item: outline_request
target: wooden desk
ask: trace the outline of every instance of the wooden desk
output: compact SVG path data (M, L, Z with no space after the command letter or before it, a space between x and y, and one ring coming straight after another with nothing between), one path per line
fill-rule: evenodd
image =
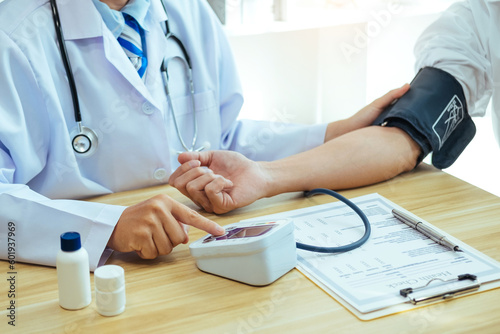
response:
M143 260L134 254L114 254L108 262L122 266L126 274L127 307L124 313L115 317L103 317L96 312L94 299L90 307L77 311L65 311L58 306L56 270L52 268L22 264L16 264L18 274L16 303L18 307L15 329L7 325L6 309L7 287L3 278L1 295L0 332L30 333L34 332L55 333L260 333L379 333L497 333L500 329L500 289L477 294L366 322L362 322L295 269L267 287L253 287L200 272L196 267L187 245L180 245L172 254L153 260ZM495 259L500 261L500 199L490 194L429 166L421 166L415 171L378 185L341 192L349 198L377 192ZM247 218L334 201L329 196L317 196L306 199L296 192L262 200L249 206L221 216L206 215L224 225ZM166 193L191 206L190 201L168 186L115 194L94 199L96 201L115 204L130 205L159 193ZM204 233L191 228L190 240L199 239ZM7 273L7 263L2 261L3 274Z

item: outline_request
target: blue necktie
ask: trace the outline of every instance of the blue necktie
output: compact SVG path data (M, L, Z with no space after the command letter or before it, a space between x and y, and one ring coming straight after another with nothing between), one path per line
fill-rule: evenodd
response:
M147 64L147 60L145 52L143 52L143 43L145 47L144 31L139 25L135 19L129 15L124 13L125 24L123 30L121 34L117 39L119 43L122 47L132 63L141 78L143 77L146 70Z

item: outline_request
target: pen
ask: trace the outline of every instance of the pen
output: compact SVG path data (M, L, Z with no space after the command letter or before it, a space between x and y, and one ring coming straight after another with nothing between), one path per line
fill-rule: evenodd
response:
M394 209L392 211L394 217L401 221L412 228L420 232L434 241L439 244L449 248L454 251L462 252L458 245L452 243L443 235L434 230L423 223L405 214L398 210Z

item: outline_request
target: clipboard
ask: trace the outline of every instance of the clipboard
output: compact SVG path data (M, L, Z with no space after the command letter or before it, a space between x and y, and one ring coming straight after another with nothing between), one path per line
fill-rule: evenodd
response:
M462 297L474 293L500 287L500 263L490 258L464 243L424 221L429 226L447 237L462 249L463 253L454 252L438 244L394 218L391 212L395 208L404 212L408 212L377 193L351 199L367 214L372 226L372 235L366 244L357 249L345 253L335 254L320 254L298 250L298 270L357 317L362 320L369 320L447 300ZM358 220L359 228L355 227L357 217L341 203L336 202L262 217L268 219L288 218L294 220L296 241L312 243L321 246L339 246L358 239L363 230L361 221Z
M372 320L389 315L407 311L410 311L447 300L454 299L467 296L469 294L494 289L500 287L500 281L491 283L486 286L481 285L477 278L472 287L470 283L457 291L453 288L449 287L441 292L433 294L427 294L430 298L424 301L419 301L415 302L411 299L416 298L409 295L406 297L402 296L401 303L369 312L364 314L355 308L329 287L324 284L315 277L311 275L307 272L297 268L302 274L338 302L351 313L361 320L366 321ZM456 281L458 279L452 279L449 283L452 281ZM425 289L419 290L424 292Z
M407 298L410 303L417 305L434 301L450 299L460 295L476 291L480 288L481 284L476 275L468 274L457 275L457 278L453 279L445 280L433 278L425 285L413 288L411 287L400 290L400 295ZM472 281L470 283L463 285L457 285L455 284L466 280ZM441 281L440 285L436 287L432 286L433 281ZM439 291L428 291L432 289Z

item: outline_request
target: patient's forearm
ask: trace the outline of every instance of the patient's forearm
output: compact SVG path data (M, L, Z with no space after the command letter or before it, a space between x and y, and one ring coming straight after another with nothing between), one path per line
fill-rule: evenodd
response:
M268 184L267 197L286 192L308 190L319 187L334 189L341 189L352 188L375 183L389 179L403 172L413 169L420 153L420 147L403 131L398 128L371 126L345 134L318 147L309 151L276 161L262 163L262 167L270 173L272 181Z

